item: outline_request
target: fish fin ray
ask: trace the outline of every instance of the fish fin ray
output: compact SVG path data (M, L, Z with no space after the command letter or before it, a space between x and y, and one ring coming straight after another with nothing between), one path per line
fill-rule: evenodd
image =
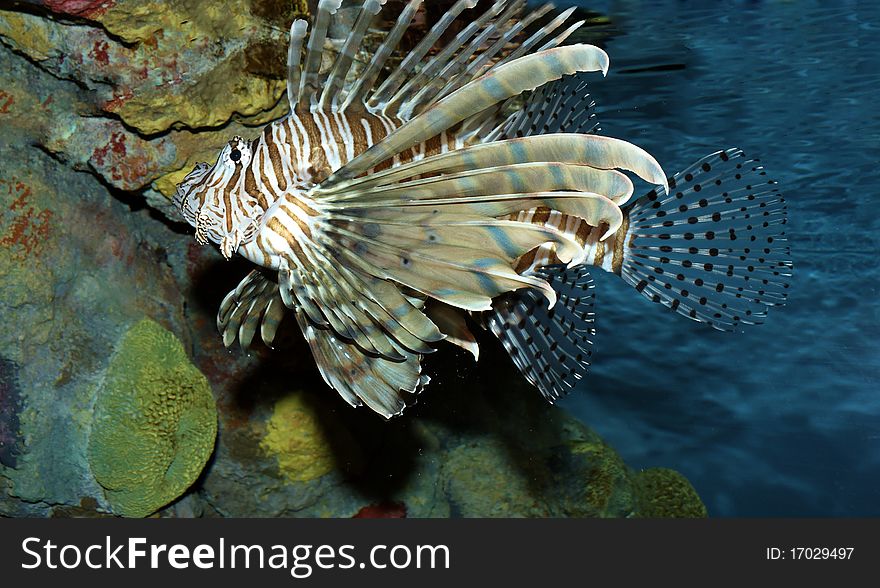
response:
M345 91L346 78L352 65L354 57L360 46L368 27L380 11L387 0L365 0L362 5L357 17L335 60L328 78L323 84L323 88L318 104L318 109L324 111L337 110L342 96Z
M295 313L298 323L311 350L322 377L327 385L334 389L352 406L366 405L372 410L387 419L400 415L427 383L427 377L421 374L421 356L399 349L406 359L397 362L365 354L355 345L339 338L333 331L316 327L301 310L297 309Z
M583 76L566 76L559 80L543 86L531 94L524 107L516 113L516 117L508 120L498 132L503 138L511 138L553 133L569 133L592 134L598 132L599 126L595 112L596 103L591 99L588 86Z
M308 25L307 21L301 19L297 19L292 22L289 35L290 40L289 45L287 63L288 68L287 85L287 91L289 106L291 112L295 111L300 98L300 85L302 77L302 72L301 63L303 42L308 30Z
M254 336L259 326L262 340L267 346L271 347L279 325L283 317L283 309L277 284L259 270L253 270L243 278L237 287L227 294L220 306L217 317L217 327L227 348L231 346L237 338L243 352L248 352Z
M383 110L388 101L405 82L431 48L453 22L464 10L475 8L477 0L458 0L449 9L422 38L418 44L406 55L399 64L372 93L367 102L368 107L374 110Z
M487 321L491 331L501 342L514 363L526 379L536 386L548 401L554 402L570 391L575 382L583 377L589 368L595 327L593 280L587 268L582 266L567 269L563 266L552 266L535 271L546 279L557 294L557 304L550 310L532 292L524 290L507 293L493 302L493 310L488 313Z
M552 133L497 141L465 147L359 177L323 183L314 190L313 197L320 201L349 198L343 194L358 194L369 188L393 185L403 181L432 174L444 174L471 173L480 169L529 163L551 162L584 165L604 170L617 169L632 172L652 184L666 186L667 178L661 166L652 156L637 146L622 140L604 136L572 133Z
M362 351L394 361L403 361L406 357L399 352L398 346L422 353L430 353L433 349L430 344L442 339L439 329L410 300L403 296L395 285L362 272L356 265L341 264L336 249L324 247L319 239L303 249L308 258L299 260L299 265L291 270L295 261L286 259L279 271L279 282L284 303L290 308L299 308L317 328L330 328L341 338L355 343Z
M609 57L600 49L590 45L572 45L525 56L497 68L457 90L428 108L334 172L322 185L329 187L338 182L356 177L418 143L431 139L469 117L471 113L481 111L527 90L531 90L565 75L583 71L607 71Z
M373 91L375 82L383 69L384 65L397 47L407 30L423 0L409 0L383 42L376 50L366 68L357 78L347 92L341 109L345 110L351 107L364 107L368 99L368 93Z
M472 354L474 361L478 361L480 350L478 342L469 328L465 313L459 309L433 300L426 308L426 312L433 322L435 322L446 337L445 341L461 348Z

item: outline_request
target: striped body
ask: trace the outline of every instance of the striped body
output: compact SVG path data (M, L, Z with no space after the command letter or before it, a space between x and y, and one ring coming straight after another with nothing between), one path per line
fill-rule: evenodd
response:
M403 123L398 119L365 111L325 112L317 111L294 114L267 126L253 145L254 156L243 184L233 187L243 191L251 198L263 197L265 212L273 206L273 217L250 241L242 243L238 251L242 256L263 267L279 269L281 259L279 255L291 252L291 243L299 244L298 256L305 256L301 248L310 246L314 224L321 221L321 205L308 198L304 192L387 136ZM379 171L460 147L454 136L445 132L413 147L376 166L372 171Z
M215 165L198 164L179 186L174 200L202 243L215 242L226 259L237 253L264 269L251 271L223 301L216 322L227 347L237 339L245 350L258 332L269 346L286 310L293 313L325 381L353 405L365 404L386 418L398 415L429 380L421 371L421 358L444 339L477 354L476 340L468 329L467 313L480 313L519 369L552 402L586 372L594 333L590 265L619 275L643 295L693 319L724 329L757 322L769 306L784 303L788 263L777 228L785 222L782 201L760 179L762 169L752 163L750 181L740 151L720 152L702 160L677 181L678 191L670 196L665 172L652 156L629 142L598 135L586 86L575 75L609 70L608 54L589 44L561 45L584 21L563 27L573 8L540 22L553 6L530 9L524 0L495 0L475 9L478 0L457 0L394 68L388 62L424 2L408 0L388 34L359 72L351 72L373 18L383 10L384 0L365 0L329 70L323 67L328 28L342 0L319 0L311 27L302 19L291 23L287 91L291 114L267 126L253 141L235 137L221 150ZM661 188L629 205L634 187L627 171ZM466 21L444 48L439 46L446 30L459 16ZM740 249L745 237L766 239L765 247ZM523 92L532 92L523 107L515 102Z
M593 265L611 273L620 274L623 262L625 245L629 237L629 217L625 216L620 228L604 240L601 238L607 230L607 226L592 226L583 219L545 208L539 208L526 211L522 211L509 217L513 220L532 223L556 230L573 240L582 248L581 256L571 261L575 265ZM558 256L553 245L543 245L520 257L516 267L519 273L534 273L544 267L558 265L564 263Z
M295 235L299 243L310 233L309 227L319 213L318 208L304 193L397 129L403 122L397 118L359 109L340 112L296 112L266 126L261 134L249 144L238 138L232 140L211 170L197 168L187 179L197 174L197 179L188 183L188 190L198 195L193 206L183 208L185 213L194 207L203 212L201 221L208 224L203 228L195 221L199 242L217 241L227 259L236 252L253 262L272 269L278 269L278 252L290 249L277 240L280 234L284 239ZM375 166L370 173L396 166L461 147L463 143L453 133L443 132L414 146ZM262 231L259 222L275 204L286 213ZM231 161L232 170L217 174L219 165ZM231 151L244 153L238 161L230 160ZM211 240L212 227L216 229Z

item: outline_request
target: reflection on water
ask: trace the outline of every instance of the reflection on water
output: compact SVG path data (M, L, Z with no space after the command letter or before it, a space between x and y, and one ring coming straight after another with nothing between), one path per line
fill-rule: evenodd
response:
M789 203L789 232L795 267L789 307L771 312L767 324L740 335L718 333L650 304L613 276L597 275L599 343L593 373L563 405L604 435L635 466L665 465L681 470L696 485L713 515L879 515L880 511L880 309L878 297L880 226L877 210L880 193L880 111L875 107L880 78L880 3L799 1L709 3L649 1L581 3L610 13L615 35L605 43L612 61L610 76L593 84L604 134L634 141L656 156L670 174L709 152L735 145L759 159L778 180Z

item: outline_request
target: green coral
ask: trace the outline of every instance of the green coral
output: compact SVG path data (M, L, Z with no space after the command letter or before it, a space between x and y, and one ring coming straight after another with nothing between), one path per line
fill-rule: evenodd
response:
M687 479L679 473L673 470L665 468L650 468L639 473L635 476L634 483L636 489L638 506L638 516L645 518L703 518L707 516L707 510L696 491Z
M217 413L211 389L205 377L190 362L179 340L170 332L151 320L144 319L129 329L111 360L98 394L88 453L91 470L116 514L134 517L147 516L182 495L198 477L212 453L217 433Z

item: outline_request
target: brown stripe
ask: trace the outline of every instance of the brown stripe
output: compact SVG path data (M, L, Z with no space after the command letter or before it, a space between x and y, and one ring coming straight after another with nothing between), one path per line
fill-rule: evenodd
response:
M376 116L371 115L365 117L370 127L373 144L377 143L387 135L387 131L383 122Z
M393 164L393 159L389 158L372 168L374 172L382 171L391 168Z
M531 267L536 257L537 253L537 248L535 248L521 256L515 268L515 271L520 274Z
M268 201L262 191L258 189L254 172L253 171L253 165L249 165L245 173L244 189L248 195L256 200L261 208L265 211L269 205Z
M319 212L302 201L298 199L292 202L292 203L310 216L317 216L320 214ZM290 201L289 197L288 199L289 203Z
M615 234L615 244L614 253L612 261L612 271L616 274L620 274L623 262L625 242L629 224L629 216L627 213L623 218L623 222L621 226Z
M414 152L412 148L408 149L402 150L402 152L398 154L398 159L401 164L407 163L413 160Z
M439 154L441 150L441 137L438 135L428 139L425 143L425 157L433 155Z
M318 183L327 177L330 173L329 161L326 155L327 146L323 144L319 130L313 114L309 113L301 115L300 120L308 136L310 147L310 154L309 167L306 171L310 174L312 181Z
M539 225L544 225L549 220L551 212L550 208L541 206L535 209L535 210L531 223Z
M575 236L576 240L580 246L584 247L592 231L593 227L589 225L586 221L581 220L578 225L578 227Z
M596 249L596 253L593 261L593 265L597 266L601 266L603 262L605 254L605 242L601 240L597 242Z
M298 203L286 200L280 204L280 207L291 220L297 224L297 225L306 236L311 239L311 232L309 227L299 218L291 207L299 207Z
M301 135L292 118L288 117L286 121L287 142L290 147L292 156L292 163L295 168L298 164L298 155L302 154L305 147L305 143Z
M283 164L282 158L273 136L270 133L268 136L264 136L268 150L269 156L274 174L277 180L280 190L284 191L287 187L287 182L284 175Z
M189 192L190 194L198 192L197 199L199 203L199 207L204 204L209 186L207 184L212 174L213 168L209 172L204 174L200 181L191 186Z
M258 233L256 240L256 245L263 255L264 261L268 262L271 257L271 254L269 250L266 246L262 237L262 233Z
M231 197L231 193L237 183L242 171L242 166L237 165L234 173L230 180L226 185L223 191L223 195L225 210L226 229L227 233L232 231L233 214Z
M335 143L339 154L339 159L343 165L348 162L347 161L345 142L335 116L331 113L325 113L329 129L329 133L332 139Z
M268 219L266 226L281 237L290 244L296 243L296 240L293 235L283 223L276 217L273 216Z
M345 116L351 131L353 139L353 145L354 155L357 156L366 150L369 146L367 140L367 134L362 124L364 118L363 113L351 113L347 111L343 115Z

